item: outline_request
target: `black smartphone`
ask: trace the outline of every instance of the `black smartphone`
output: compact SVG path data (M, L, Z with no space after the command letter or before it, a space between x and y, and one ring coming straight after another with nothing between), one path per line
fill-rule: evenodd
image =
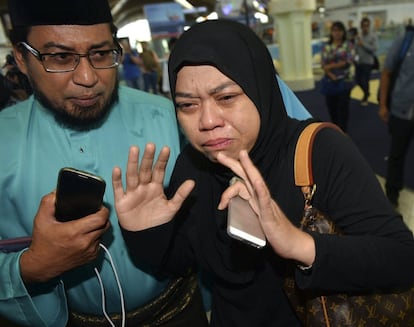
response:
M245 200L239 196L235 196L229 201L227 228L227 232L230 236L254 247L261 248L266 245L266 238L261 226L257 215L251 207L247 200Z
M67 221L77 219L96 212L99 210L103 203L103 197L106 186L104 179L94 174L73 168L65 167L59 171L56 193L56 201L55 205L56 209L55 216L58 221Z

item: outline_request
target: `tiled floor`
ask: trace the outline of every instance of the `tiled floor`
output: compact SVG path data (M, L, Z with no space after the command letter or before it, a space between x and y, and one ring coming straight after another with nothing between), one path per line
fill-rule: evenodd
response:
M403 215L404 220L414 233L414 191L406 188L401 191L399 201L399 207L396 209ZM376 96L379 83L378 79L372 79L370 82L370 90L371 95L368 101L374 103L378 103ZM363 96L361 91L357 86L352 90L351 97L355 99L359 99ZM384 178L379 176L378 175L379 182L380 180L381 185L384 185Z
M399 206L397 209L402 215L404 220L410 229L414 232L414 191L406 188L401 191L399 199ZM384 178L377 176L382 186L383 184L384 186Z

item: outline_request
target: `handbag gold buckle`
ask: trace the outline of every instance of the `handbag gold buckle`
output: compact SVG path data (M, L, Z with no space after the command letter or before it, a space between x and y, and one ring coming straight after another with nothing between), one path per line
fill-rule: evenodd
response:
M310 186L303 186L302 188L302 192L304 196L305 202L305 206L311 206L311 202L314 194L316 191L316 184L314 184Z

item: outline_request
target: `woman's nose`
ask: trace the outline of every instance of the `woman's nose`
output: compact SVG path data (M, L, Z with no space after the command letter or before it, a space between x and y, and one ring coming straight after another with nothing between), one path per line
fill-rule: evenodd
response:
M214 128L223 126L224 122L221 109L216 105L213 104L212 101L206 101L203 105L201 111L201 113L199 125L200 130L209 130L214 129Z

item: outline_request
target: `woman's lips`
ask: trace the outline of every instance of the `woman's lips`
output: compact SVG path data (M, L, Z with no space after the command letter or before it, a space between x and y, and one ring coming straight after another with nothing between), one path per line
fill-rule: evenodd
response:
M222 150L226 148L231 144L232 140L228 138L222 138L218 139L210 140L204 143L203 146L204 148L208 148L210 150Z

